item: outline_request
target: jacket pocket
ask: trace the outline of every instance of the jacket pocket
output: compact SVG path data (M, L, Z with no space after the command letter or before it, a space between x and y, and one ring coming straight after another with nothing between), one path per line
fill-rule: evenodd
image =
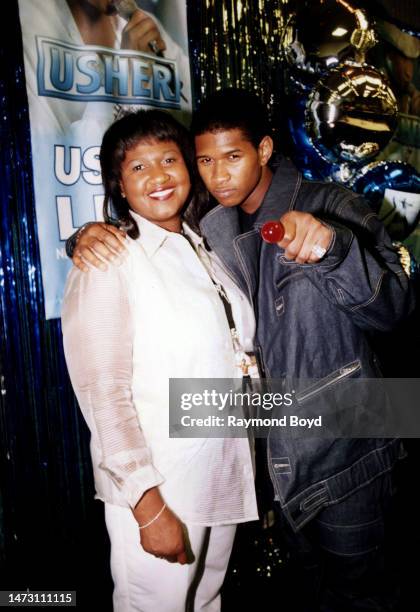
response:
M297 270L299 271L291 271L287 274L283 274L281 279L280 280L275 282L275 283L277 290L280 290L284 288L288 283L293 282L297 280L302 279L305 277L305 273L301 270Z
M300 391L296 393L296 399L299 403L303 403L318 394L326 390L337 383L349 378L357 372L361 370L361 363L358 359L334 371L327 376L317 381Z

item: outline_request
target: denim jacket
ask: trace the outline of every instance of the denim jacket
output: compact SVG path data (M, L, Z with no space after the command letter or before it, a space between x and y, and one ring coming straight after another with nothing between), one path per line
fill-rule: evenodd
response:
M241 235L237 209L218 206L210 211L201 221L201 231L239 286L245 291L255 309L257 318L256 348L260 355L265 376L269 378L284 378L317 379L320 386L353 376L372 378L380 375L378 362L369 345L368 334L373 331L388 331L410 311L413 301L407 277L400 265L398 257L383 226L377 216L358 195L337 185L305 181L289 160L281 159L275 166L273 179L257 215L253 229ZM299 530L325 506L337 503L390 469L404 453L399 440L378 438L346 439L323 439L315 438L295 440L277 436L272 428L268 441L268 465L277 499L294 530ZM289 209L311 213L332 229L333 237L326 255L316 264L299 264L285 260L282 249L261 240L259 230L266 221L279 219Z

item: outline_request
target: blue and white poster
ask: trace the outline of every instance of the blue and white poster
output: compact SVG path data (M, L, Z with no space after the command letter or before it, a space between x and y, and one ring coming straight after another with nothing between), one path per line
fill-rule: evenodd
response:
M187 124L191 110L191 92L185 0L18 0L22 31L27 89L29 104L36 208L46 314L46 319L59 317L65 280L71 264L65 253L65 241L86 221L102 220L103 194L99 161L99 151L104 131L123 108L155 107L170 110L183 122Z

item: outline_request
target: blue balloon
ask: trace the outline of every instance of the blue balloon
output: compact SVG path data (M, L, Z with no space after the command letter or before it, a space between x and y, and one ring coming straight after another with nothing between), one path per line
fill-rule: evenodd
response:
M403 240L413 231L420 219L420 176L416 169L407 163L398 161L379 161L369 164L356 173L349 184L350 188L364 196L368 201L373 209L379 216L387 228L392 238L396 240Z
M305 111L307 103L307 96L297 94L293 96L289 95L287 113L288 117L287 121L290 135L293 145L293 151L292 155L294 163L306 179L311 180L325 180L329 179L338 166L330 162L317 151L308 135L305 125Z

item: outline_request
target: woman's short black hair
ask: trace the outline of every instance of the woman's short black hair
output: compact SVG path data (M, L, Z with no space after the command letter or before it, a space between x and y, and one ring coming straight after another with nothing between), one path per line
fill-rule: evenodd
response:
M121 165L128 151L141 141L147 141L172 142L176 143L182 154L190 176L193 187L196 175L193 143L189 132L169 113L159 110L146 110L142 109L136 112L127 114L112 124L105 133L102 142L100 153L100 160L103 184L105 189L104 212L104 218L107 223L118 223L124 226L129 236L134 239L139 236L138 226L131 215L128 201L122 196L120 187L121 173Z

